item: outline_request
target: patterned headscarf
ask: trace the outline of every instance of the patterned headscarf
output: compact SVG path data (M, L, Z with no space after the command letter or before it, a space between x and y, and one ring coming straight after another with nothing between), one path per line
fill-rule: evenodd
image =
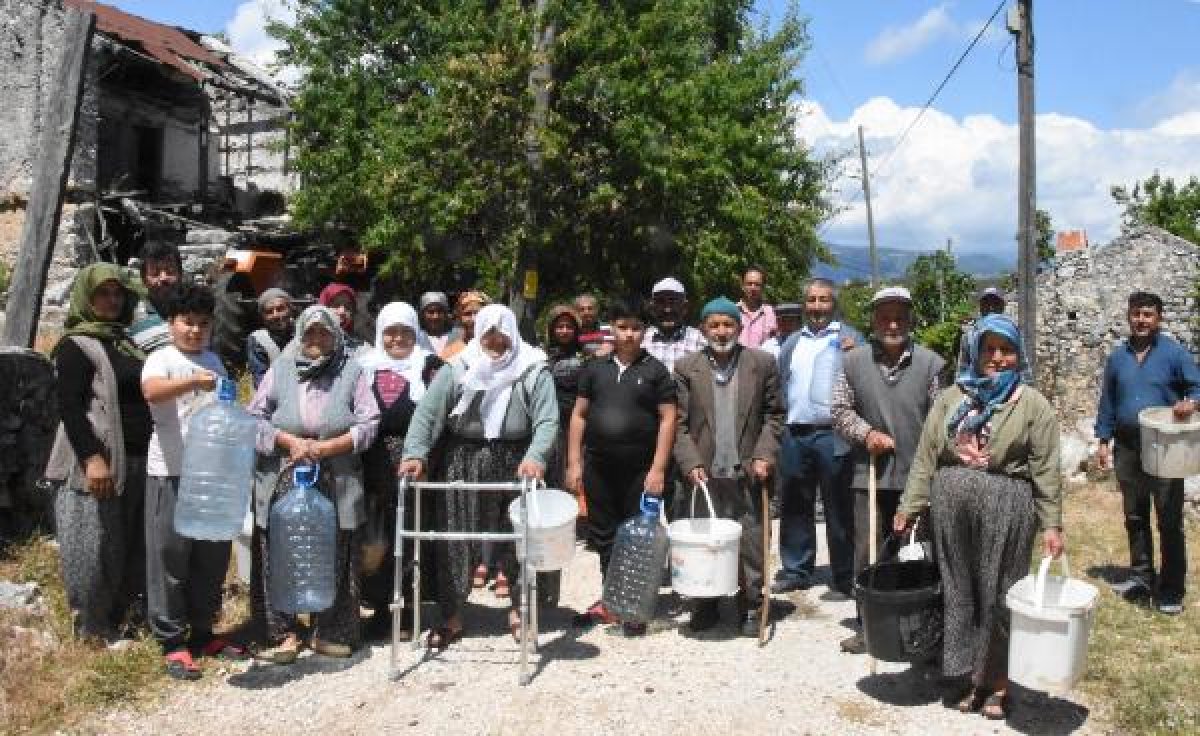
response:
M326 306L314 305L305 309L296 321L296 344L295 361L298 377L303 381L313 380L328 370L336 371L340 369L348 357L344 348L346 338L336 314ZM309 358L304 355L302 341L303 336L308 329L317 324L335 336L332 350L317 358Z
M968 337L968 361L957 377L956 384L964 394L964 399L952 414L947 424L947 436L954 437L959 431L979 435L985 429L996 410L1011 398L1016 389L1024 382L1027 374L1027 364L1023 342L1018 326L1006 315L992 314L981 318ZM983 369L982 343L986 334L997 334L1015 347L1019 359L1016 368L1000 371L991 376L984 376Z

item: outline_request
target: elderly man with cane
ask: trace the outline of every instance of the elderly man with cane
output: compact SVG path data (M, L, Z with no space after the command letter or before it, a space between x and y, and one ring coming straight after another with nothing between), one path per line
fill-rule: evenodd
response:
M912 342L912 298L904 287L889 287L878 290L872 300L872 330L869 342L845 354L840 375L834 385L831 412L836 433L852 445L854 512L854 576L875 561L875 549L883 531L889 529L908 475L926 417L941 387L939 376L946 363L938 354ZM841 642L842 651L857 654L865 652L864 636L859 632Z
M707 303L701 314L701 327L708 346L677 361L675 368L679 414L674 451L675 459L691 487L707 484L717 517L733 519L741 524L738 610L741 635L761 637L765 601L763 592L765 547L763 537L766 507L763 500L778 447L784 418L779 392L778 370L774 359L764 352L738 344L742 318L737 305L723 296ZM694 599L690 627L694 633L710 629L719 621L718 598ZM710 510L702 508L695 513L706 514Z

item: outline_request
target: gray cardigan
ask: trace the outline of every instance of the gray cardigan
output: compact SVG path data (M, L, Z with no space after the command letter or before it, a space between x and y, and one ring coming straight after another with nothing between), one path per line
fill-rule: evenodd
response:
M529 437L531 442L522 460L535 462L546 467L559 431L558 406L553 379L543 363L539 363L529 369L513 386L501 436L514 439ZM455 417L450 416L462 393L461 380L464 370L460 362L452 361L441 368L415 409L404 444L403 458L426 460L444 431L469 437L469 428L478 423L478 400L464 416Z

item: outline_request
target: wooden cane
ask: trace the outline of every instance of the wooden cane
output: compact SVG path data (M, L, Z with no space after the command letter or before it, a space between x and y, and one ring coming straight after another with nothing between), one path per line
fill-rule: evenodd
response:
M765 646L767 638L769 615L771 601L769 587L771 560L770 544L771 528L770 506L766 481L759 480L763 520L762 529L763 548L762 593L758 638L759 647Z
M877 510L877 477L875 457L872 453L869 457L868 482L868 505L869 527L869 566L877 563L877 538L878 528ZM868 663L870 674L874 675L877 671L877 663L874 657L868 653Z

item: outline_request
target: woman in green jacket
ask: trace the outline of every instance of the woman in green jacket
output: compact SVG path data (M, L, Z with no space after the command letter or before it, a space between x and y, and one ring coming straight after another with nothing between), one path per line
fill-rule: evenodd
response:
M543 478L559 430L558 409L553 379L546 367L546 354L520 339L515 315L504 305L488 305L477 314L472 342L453 360L442 367L417 406L406 437L399 474L419 478L429 472L428 461L435 444L444 439L443 467L430 473L450 481L479 482L511 482L519 478ZM442 625L431 630L426 642L429 648L440 650L462 637L464 625L460 610L470 590L471 543L467 542L442 542L435 544L437 595L443 618ZM497 494L463 490L437 493L437 528L446 531L512 531L506 512L507 499ZM517 567L513 543L499 545L500 566L510 580L516 580ZM514 593L509 614L510 631L518 638L520 629L519 596Z
M944 594L943 675L969 678L970 684L957 702L960 712L980 711L988 719L1004 719L1008 712L1008 655L1009 615L1003 599L1008 589L1028 572L1036 530L1042 528L1045 554L1058 558L1063 548L1059 466L1059 435L1056 415L1048 402L1033 386L1025 384L1026 366L1019 328L1004 315L989 315L980 320L970 337L969 361L953 387L942 393L929 413L893 526L898 533L906 530L914 516L928 507Z

